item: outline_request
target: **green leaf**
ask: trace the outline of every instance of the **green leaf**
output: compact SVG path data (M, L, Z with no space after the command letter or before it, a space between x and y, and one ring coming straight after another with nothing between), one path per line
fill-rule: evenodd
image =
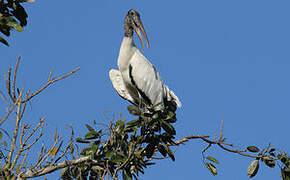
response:
M271 148L269 151L269 153L273 153L276 149L275 148Z
M92 149L91 147L93 154L95 154L98 148L98 145L94 144L92 144Z
M264 157L263 156L262 160L268 167L273 168L275 167L275 161L272 157L268 156Z
M101 142L100 140L96 140L95 142L94 140L94 145L98 146L102 143Z
M206 162L205 165L210 172L215 176L217 175L217 170L215 166L213 164L209 163Z
M259 152L260 151L258 147L254 146L248 146L247 149L248 151L253 152Z
M139 125L139 124L142 122L138 119L130 121L127 123L127 127L131 127Z
M133 105L129 105L127 108L130 114L134 115L135 116L140 116L141 115L141 111L140 111L139 107Z
M157 163L153 162L146 162L145 164L146 166L155 165Z
M54 147L54 148L50 150L49 155L54 156L56 155L59 149L58 147Z
M69 168L67 167L66 167L62 169L61 172L61 178L64 179L68 179L69 180L70 178L69 174L68 176L69 172Z
M160 132L161 130L160 122L159 124L158 121L155 121L154 123L154 120L150 128L151 129L155 132Z
M80 138L78 138L77 137L76 142L81 143L89 143L91 142Z
M169 119L175 116L175 113L171 111L169 111L167 117L167 119Z
M115 130L118 134L119 133L124 129L125 125L125 124L122 120L118 120L116 123Z
M171 123L175 123L177 120L176 116L173 117L169 119L166 119L167 122Z
M31 2L31 3L36 1L34 0L23 0L21 1L27 2Z
M114 153L113 151L108 151L105 156L107 157L111 157L109 158L113 157Z
M176 133L176 132L173 126L165 121L163 120L161 120L161 126L167 133L171 135L175 135Z
M169 156L172 160L172 161L176 161L175 160L174 154L170 148L170 146L169 148L166 144L168 154Z
M0 132L0 141L2 139L3 135L1 131Z
M171 111L169 111L167 116L165 120L170 123L175 123L177 119L176 118L175 113Z
M0 42L1 42L7 46L9 46L8 42L3 38L0 36Z
M86 156L90 154L91 151L92 153L91 148L85 148L81 150L80 154Z
M259 160L256 159L252 161L248 168L248 172L246 173L248 173L248 177L250 178L254 177L257 173L259 169Z
M123 178L123 180L132 180L132 174L131 173L129 174L131 175L127 174L126 170L123 170L122 174Z
M20 26L16 20L11 16L7 17L5 17L6 22L7 20L6 26L13 28L19 32L22 32L23 30L22 26Z
M283 180L290 180L290 168L289 167L285 167L282 169L281 167L281 175Z
M159 115L160 114L156 113L152 116L152 119L158 119Z
M166 144L169 143L173 145L176 143L171 139L174 139L174 136L173 135L169 135L169 134L165 132L166 133L162 133L160 139L160 141Z
M89 132L85 135L85 139L89 139L87 140L91 139L95 139L98 138L98 135L95 134L91 132Z
M162 142L162 144L158 144L157 149L158 147L159 152L165 157L167 156L168 153L168 156L173 160L171 161L175 161L174 153L172 151L169 146Z
M94 128L93 129L90 125L86 124L85 123L86 128L91 132L96 132L97 133Z
M115 163L124 162L125 160L123 157L117 154L115 154L111 157L111 161Z
M217 164L219 164L219 161L213 157L209 156L208 156L205 158Z
M167 156L167 150L165 149L167 149L164 144L159 144L157 147L159 152L165 157Z
M125 128L125 132L137 132L138 131L138 127L136 126L132 127L127 127Z
M16 31L21 32L23 31L22 25L21 27L17 22L8 22L6 25L10 27L15 29Z
M151 158L155 150L155 145L157 144L153 143L149 143L144 150L147 158Z
M124 126L125 125L124 121L120 120L119 119L116 123L117 126Z

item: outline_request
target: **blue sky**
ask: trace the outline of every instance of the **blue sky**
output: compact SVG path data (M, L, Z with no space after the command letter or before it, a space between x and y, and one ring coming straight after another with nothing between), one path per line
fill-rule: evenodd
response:
M80 72L48 89L32 101L29 111L24 118L34 124L40 117L46 117L48 134L57 127L63 136L67 136L66 126L71 124L80 137L86 133L85 124L93 121L108 123L107 117L117 116L120 112L128 119L134 118L127 113L127 103L116 94L109 79L108 73L111 68L117 68L118 51L123 37L123 23L126 12L132 8L139 11L151 45L143 54L156 66L164 81L178 96L183 104L182 108L177 111L178 120L176 124L177 138L195 134L215 135L219 129L221 119L224 119L224 134L230 142L240 147L256 145L263 149L269 143L283 151L289 152L290 86L290 48L289 1L250 0L238 1L223 0L191 1L131 1L127 0L119 1L63 1L51 0L25 4L26 9L29 15L28 24L23 33L13 32L9 40L10 48L0 45L1 59L0 72L1 90L4 90L3 73L9 66L14 65L18 56L22 56L21 69L18 77L21 86L35 90L39 88L47 78L51 70L57 75L70 71L77 67L81 68ZM216 157L221 163L218 167L218 176L213 177L202 164L201 150L207 146L203 142L196 140L179 147L176 153L176 161L166 160L160 161L153 167L148 168L140 179L207 179L222 180L226 179L241 180L247 179L247 167L251 159L228 153L216 148L209 150L208 154ZM280 169L271 169L262 165L256 179L280 179ZM2 116L5 109L3 101L0 101L0 112ZM58 174L48 176L49 179L55 179ZM140 47L139 40L136 44Z

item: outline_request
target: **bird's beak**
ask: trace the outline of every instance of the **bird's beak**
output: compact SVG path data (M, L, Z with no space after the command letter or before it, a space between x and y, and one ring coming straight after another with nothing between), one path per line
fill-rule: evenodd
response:
M146 33L142 23L140 19L137 21L136 20L134 24L133 22L133 27L137 35L141 42L142 46L143 53L144 51L144 46L143 39L142 39L140 31L141 31L143 36L146 40L146 44L148 49L149 47L149 41Z

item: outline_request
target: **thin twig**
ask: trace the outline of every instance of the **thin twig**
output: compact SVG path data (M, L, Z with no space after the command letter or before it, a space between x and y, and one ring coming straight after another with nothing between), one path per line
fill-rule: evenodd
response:
M19 62L21 58L21 56L19 56L17 60L15 69L14 74L13 81L12 90L12 94L15 100L16 96L15 92L16 80L16 76L18 68Z
M50 72L49 74L48 81L50 81L53 74L53 72Z
M62 138L57 138L54 143L53 145L48 151L42 158L39 162L34 165L34 168L40 167L40 166L42 163L43 162L48 159L48 158L50 154L56 146L57 144L61 139Z
M80 68L76 68L76 69L67 74L56 79L49 80L44 86L37 91L33 93L27 98L22 101L23 102L29 101L31 99L35 96L37 95L44 90L49 86L54 83L67 77L71 75L80 70Z
M192 139L199 139L204 138L208 138L211 136L203 135L191 135L193 136L188 136L176 141L173 143L168 143L167 145L171 146L183 144L183 143L188 141Z
M223 132L222 134L223 130L223 119L221 122L221 126L220 131L219 138L218 142L222 142Z
M25 102L24 103L24 107L23 105L22 111L20 117L21 120L23 116L26 109L26 106L28 101L27 101ZM30 93L29 89L27 93L26 92L26 97L25 97L26 99L29 95Z
M4 121L8 118L10 114L13 110L17 104L17 102L15 102L11 108L9 110L5 116L0 122L0 127Z
M124 166L128 164L132 157L132 153L131 152L128 156L128 159L127 157L126 161L116 168L112 177L112 178L116 179L117 178L117 174L119 170L123 168Z
M9 155L8 156L8 161L7 166L10 167L13 154L15 149L17 136L18 134L19 126L20 122L21 118L20 120L21 106L21 97L23 92L23 88L21 92L20 92L19 96L16 101L17 103L17 109L16 120L16 124L14 130L14 134L12 140L12 142Z
M43 128L43 123L45 118L42 118L42 120L41 118L39 122L29 135L27 136L23 142L20 143L24 145L26 144L26 143L36 131L40 126L40 124ZM41 130L40 134L43 134L41 132L43 131ZM32 142L30 145L33 144Z
M11 73L12 67L10 67L8 71L8 80L5 73L4 74L5 81L6 87L7 90L10 98L14 103L15 101L15 100L12 95L11 92Z
M19 173L20 172L26 162L26 160L28 156L29 151L26 151L23 159L21 165L20 163L19 172L16 173Z
M106 160L106 170L108 173L107 179L109 180L109 176L113 176L112 175L109 170L109 160Z
M20 133L20 139L19 141L20 147L17 152L15 156L12 164L10 168L10 171L14 171L13 170L21 154L23 146L22 144L22 140L25 133L24 127L25 127L23 123Z
M28 136L24 141L24 142L22 141L24 136L27 131L27 129L25 132L25 125L23 124L20 134L20 143L19 141L20 147L17 152L12 164L10 168L10 171L12 171L16 165L17 162L20 156L23 151L28 149L36 142L37 142L40 137L36 138L31 144L24 149L24 147L26 144L26 143L35 132L43 121L41 120L38 124ZM23 113L24 112L22 112L19 118L20 119L22 119ZM23 107L23 111L25 110ZM42 130L41 131L42 133Z
M72 145L73 139L73 131L72 129L70 140L67 145L65 151L63 151L61 155L55 160L53 164L57 163L59 160L63 158L63 156L65 156L68 150Z
M223 149L229 152L235 153L243 156L255 158L261 158L265 155L255 155L247 154L239 150L233 150L226 147L223 145L228 145L223 142L208 140L209 136L201 135L194 135L192 136L188 136L179 140L174 142L175 143L168 143L169 146L179 145L192 139L200 139L210 144L215 144L222 148Z
M42 137L43 127L43 123L42 123L40 131L38 137L37 135L37 139L36 137L35 140L31 143L28 145L27 146L27 147L22 150L24 151L30 149L37 141L38 143L38 140Z
M26 171L19 174L18 177L23 178L27 178L38 177L47 174L51 173L59 169L66 168L64 167L69 167L85 163L86 162L88 162L92 164L93 165L100 165L100 163L98 161L94 160L92 160L90 156L86 156L88 157L84 157L77 159L76 159L69 161L64 161L57 164L52 165L42 168L39 170L35 170L33 171L29 169L30 170L26 170Z
M21 146L23 138L25 134L25 124L23 124L20 132L20 138L19 143Z
M47 165L51 165L52 161L55 159L57 154L61 148L63 143L63 141L61 141L59 146L57 148L56 152L53 153L55 154L51 154L52 158L51 157L49 161L47 161ZM54 147L53 151L55 149Z

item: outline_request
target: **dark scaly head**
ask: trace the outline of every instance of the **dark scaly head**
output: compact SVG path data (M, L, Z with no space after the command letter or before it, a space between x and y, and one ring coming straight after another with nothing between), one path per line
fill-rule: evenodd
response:
M144 45L142 37L141 38L141 33L142 33L143 36L146 40L147 48L149 48L149 41L144 28L141 20L140 15L136 10L130 9L132 10L129 10L125 18L125 22L124 27L125 32L124 32L126 37L132 37L133 35L133 31L135 31L137 35L141 42L142 46L142 50L144 51ZM140 30L141 32L140 34Z

